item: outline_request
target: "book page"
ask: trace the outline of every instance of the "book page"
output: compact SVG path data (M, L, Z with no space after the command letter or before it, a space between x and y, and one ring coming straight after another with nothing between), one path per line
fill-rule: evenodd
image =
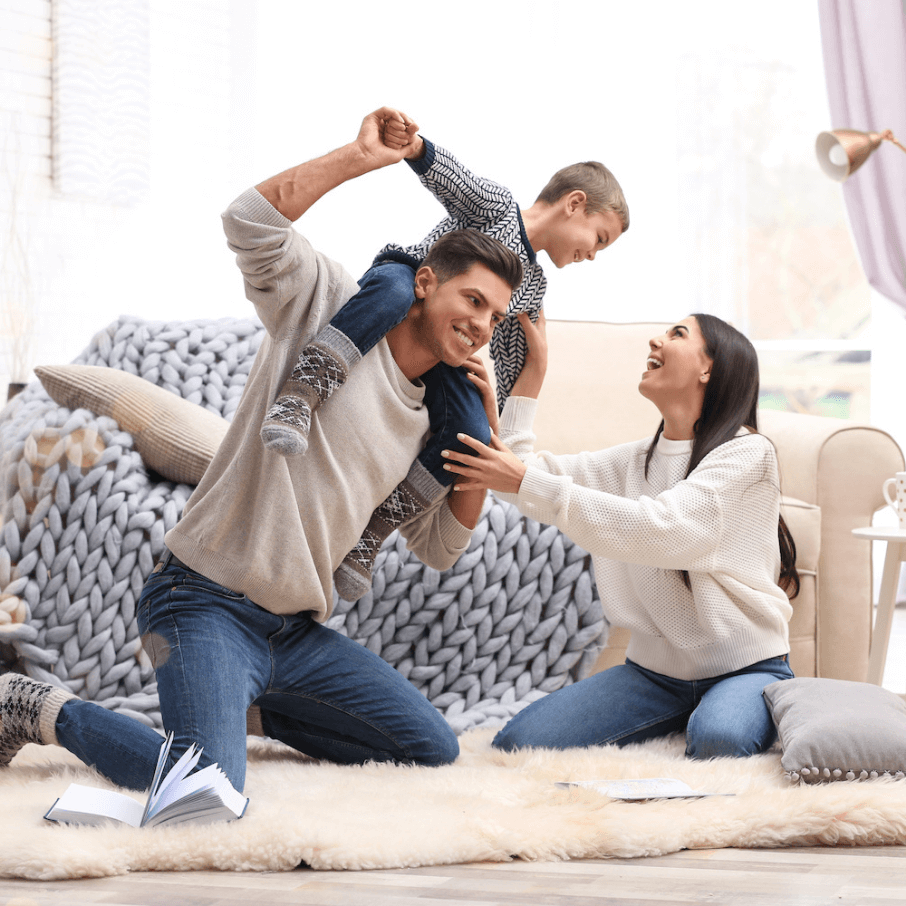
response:
M195 768L203 751L191 743L184 753L160 783L160 787L149 796L149 803L144 818L145 822L172 801L179 796L178 788L186 776Z
M573 786L591 788L613 799L630 800L681 798L699 798L716 795L734 795L712 793L693 790L689 785L679 780L668 778L642 778L638 779L602 780L556 782L557 787L566 788Z
M144 808L143 804L121 793L72 783L68 788L57 800L44 817L50 820L76 824L99 824L108 819L121 822L134 827L141 826Z
M224 817L241 817L245 810L248 799L237 792L221 769L215 763L187 777L160 798L150 822L154 824L170 821L186 816L191 818L202 815L207 811L222 813Z

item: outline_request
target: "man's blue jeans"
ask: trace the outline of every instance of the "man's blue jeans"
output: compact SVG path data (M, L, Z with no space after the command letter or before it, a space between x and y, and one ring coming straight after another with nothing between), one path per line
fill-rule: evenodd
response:
M455 760L459 741L441 715L410 682L370 650L313 620L308 613L278 616L195 572L172 564L148 578L139 603L138 620L145 647L155 666L164 728L175 733L171 764L193 741L204 748L200 766L217 762L238 791L244 787L246 764L246 710L253 702L260 706L264 733L310 756L344 764L386 761L438 766ZM158 733L136 720L76 699L64 704L56 725L57 739L68 750L118 784L137 790L149 787L162 740Z
M776 741L776 729L762 695L765 685L794 677L786 655L761 661L733 673L695 681L678 680L644 669L630 660L554 692L518 713L496 736L492 745L507 750L528 747L561 748L613 744L620 746L685 731L687 756L698 759L726 756L741 757L766 751Z

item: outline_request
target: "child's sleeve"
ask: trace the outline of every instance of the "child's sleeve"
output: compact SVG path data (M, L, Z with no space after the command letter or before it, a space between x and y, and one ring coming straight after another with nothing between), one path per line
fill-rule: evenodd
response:
M481 230L497 221L511 209L514 203L512 193L504 187L490 180L476 176L459 162L451 153L424 138L425 152L421 159L407 161L422 183L441 203L451 216L462 222L466 226Z

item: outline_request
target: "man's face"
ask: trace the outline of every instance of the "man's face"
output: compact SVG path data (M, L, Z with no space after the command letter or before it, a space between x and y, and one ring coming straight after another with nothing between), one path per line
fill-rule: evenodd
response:
M414 321L417 336L434 357L454 367L460 366L490 340L493 330L504 318L512 293L509 284L482 264L474 264L468 271L441 284L430 267L419 269L416 278L416 296L425 301Z

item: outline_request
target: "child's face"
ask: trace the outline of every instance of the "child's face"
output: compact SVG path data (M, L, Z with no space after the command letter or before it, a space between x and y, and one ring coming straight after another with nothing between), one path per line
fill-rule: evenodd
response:
M613 244L622 233L622 223L618 215L611 211L605 211L588 214L585 210L584 204L580 204L560 218L546 250L553 263L557 268L587 260L594 260L596 253Z

